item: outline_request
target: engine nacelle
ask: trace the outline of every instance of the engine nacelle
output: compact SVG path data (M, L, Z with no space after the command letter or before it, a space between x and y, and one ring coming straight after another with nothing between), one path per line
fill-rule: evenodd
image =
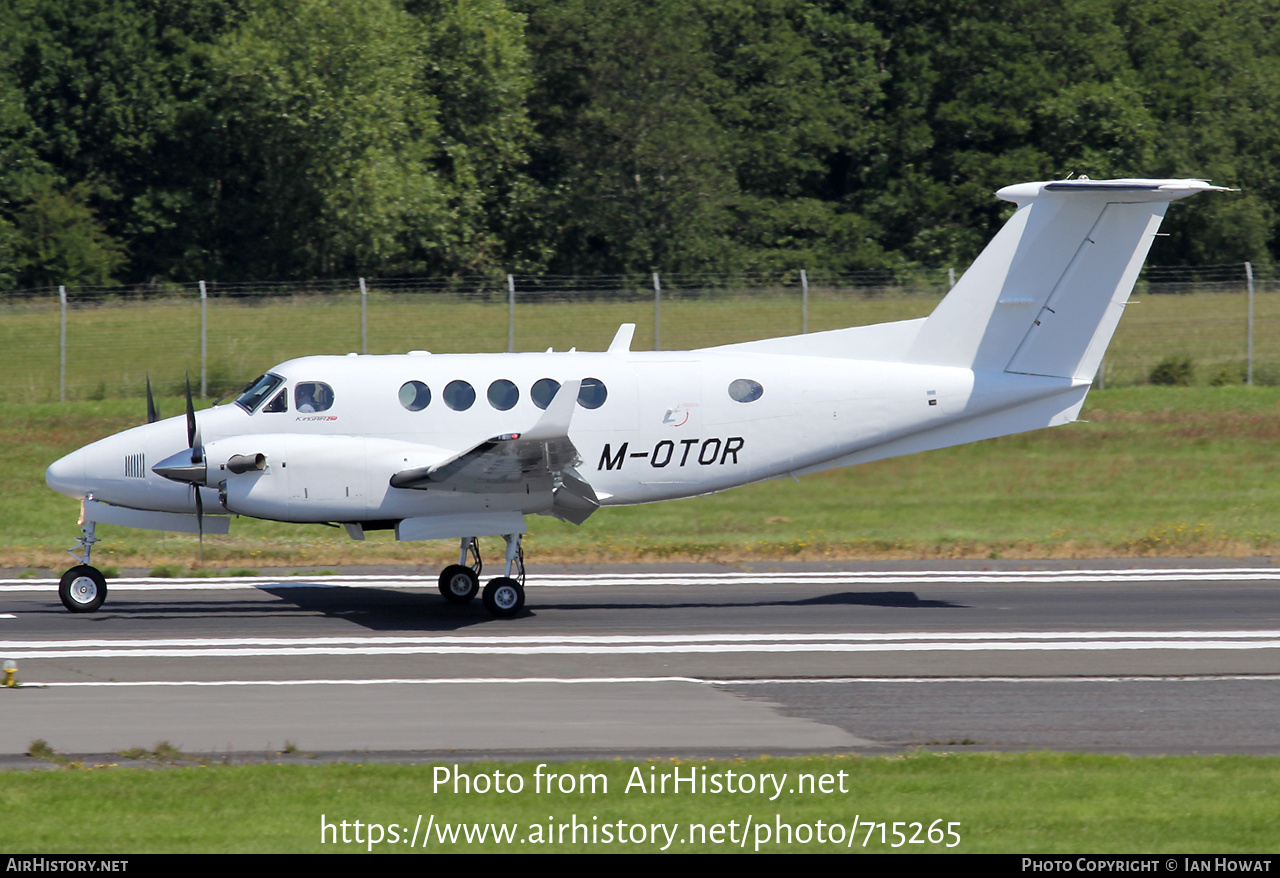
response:
M340 435L265 434L237 436L208 443L205 447L209 484L219 484L224 505L233 513L260 518L303 523L398 519L422 514L422 493L393 490L389 484L391 475L409 466L429 466L451 455L446 449L399 441Z

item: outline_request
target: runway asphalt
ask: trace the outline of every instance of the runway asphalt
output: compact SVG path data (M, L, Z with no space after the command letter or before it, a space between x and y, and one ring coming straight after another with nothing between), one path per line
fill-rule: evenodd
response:
M756 569L701 565L532 569L526 613L511 621L491 618L479 604L449 605L436 593L431 572L351 571L342 576L294 576L283 570L255 579L115 580L99 613L75 616L62 609L52 581L0 579L0 658L16 661L21 688L0 691L0 754L22 754L36 738L67 754L106 754L165 741L187 751L228 755L282 751L369 758L559 758L597 754L710 755L816 752L893 752L916 747L1011 750L1033 748L1143 753L1280 752L1280 568L1266 560L1126 561L1118 562L989 562L770 565Z

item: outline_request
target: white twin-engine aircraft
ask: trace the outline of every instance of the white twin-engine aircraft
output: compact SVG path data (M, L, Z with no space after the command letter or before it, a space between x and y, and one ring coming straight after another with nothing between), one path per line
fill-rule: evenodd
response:
M459 563L443 570L438 585L446 600L463 604L480 592L478 536L501 535L506 539L505 568L483 591L484 604L495 616L515 616L525 605L522 539L527 514L545 514L580 524L600 507L673 499L1075 421L1169 202L1218 187L1195 179L1081 179L1011 185L996 194L1018 206L1011 218L928 318L676 352L631 352L634 324L623 324L606 352L315 356L286 361L250 384L232 404L194 412L188 387L186 416L157 421L149 398L149 423L93 443L55 462L47 471L48 485L84 504L75 565L61 578L59 597L71 612L95 612L107 597L105 579L89 562L96 523L195 533L228 533L230 514L289 522L341 524L356 541L371 529L394 529L397 540L460 539Z

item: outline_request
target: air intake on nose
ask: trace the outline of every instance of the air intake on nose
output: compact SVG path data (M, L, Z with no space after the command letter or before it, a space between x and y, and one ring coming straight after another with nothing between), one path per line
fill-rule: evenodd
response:
M126 478L130 478L141 479L146 477L145 462L145 454L141 452L125 455L124 460L124 474Z

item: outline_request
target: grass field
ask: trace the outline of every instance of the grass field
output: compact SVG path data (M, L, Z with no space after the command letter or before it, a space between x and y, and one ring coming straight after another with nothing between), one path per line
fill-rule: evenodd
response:
M420 829L414 851L602 852L787 851L1071 853L1267 853L1276 849L1275 815L1280 807L1280 759L1272 757L1146 757L1052 754L939 754L922 752L900 757L759 758L750 760L612 761L555 763L542 769L573 778L573 792L535 790L537 766L531 763L464 763L460 773L521 778L520 793L459 793L430 765L209 765L154 771L123 769L0 772L0 802L11 817L0 824L0 848L11 854L91 851L96 854L273 852L406 851L409 843L388 841ZM633 780L671 774L675 771L721 778L751 776L753 792L643 793ZM449 831L460 824L511 826L513 840L505 842L448 840ZM601 830L620 821L628 841L607 843ZM556 827L582 825L577 841ZM383 843L370 845L370 824L376 824ZM348 821L348 844L341 844L341 821ZM597 774L593 793L581 776ZM357 819L363 824L362 843L355 843ZM322 821L334 827L321 844ZM433 826L432 841L423 847L426 826ZM787 823L790 841L777 829ZM858 821L856 837L846 828Z
M160 391L177 395L188 372L200 386L200 308L198 300L106 301L74 308L68 312L65 392L68 400L141 398L147 374ZM249 300L211 299L208 311L206 374L211 397L227 393L284 359L309 354L339 354L361 350L359 295L332 295ZM1105 361L1105 383L1112 388L1142 383L1156 364L1169 357L1189 357L1196 365L1196 383L1241 382L1246 356L1246 297L1239 293L1216 292L1142 296L1129 306ZM417 348L439 352L506 351L509 314L504 300L485 302L448 295L374 294L368 297L368 352L398 353ZM677 350L801 332L799 295L781 291L747 296L723 293L662 301L660 348ZM572 302L516 303L515 350L604 349L621 322L636 322L635 350L654 348L654 311L652 299L601 299ZM59 399L59 315L56 302L0 306L0 402L45 402ZM942 293L933 290L886 292L871 296L814 290L809 303L809 331L921 317L931 312ZM1255 383L1280 384L1280 293L1258 294L1255 309Z
M1244 295L1218 292L1134 297L1106 359L1107 390L1093 392L1082 415L1088 423L898 459L791 481L752 486L709 498L600 512L580 528L535 516L527 551L535 562L688 559L1230 555L1275 554L1280 546L1280 490L1273 449L1280 434L1280 389L1234 385L1243 365ZM180 413L183 372L199 375L199 302L106 302L69 312L68 403L58 404L57 307L6 305L0 317L0 566L61 569L75 532L76 505L43 486L43 469L60 454L142 421L144 377L150 373L164 414ZM358 294L241 301L213 299L209 309L209 394L222 394L288 356L359 349ZM205 538L207 567L264 567L383 563L440 566L455 552L445 543L394 543L383 532L357 545L331 529L239 520L230 537ZM369 295L369 350L497 351L506 348L506 303L469 301L449 295L374 295ZM780 292L745 297L723 292L662 302L662 348L697 347L800 330L798 297ZM636 349L653 345L653 302L638 299L529 303L516 306L516 348L604 348L620 321L637 321ZM909 318L930 313L939 292L853 296L815 290L808 305L810 330ZM103 527L95 559L108 568L188 567L197 556L195 538ZM1255 373L1262 384L1280 382L1280 292L1258 295ZM1163 358L1182 355L1195 360L1198 387L1158 387L1137 384Z
M1092 392L1081 415L1087 422L809 476L749 486L709 497L600 511L580 527L533 515L526 548L531 564L558 562L968 557L1255 556L1280 554L1280 388L1218 387L1134 387ZM76 535L76 503L47 489L43 471L58 455L141 421L141 401L106 400L58 404L0 404L0 567L62 569L69 563L64 551ZM383 531L358 544L333 529L236 519L230 535L205 537L206 568L245 568L390 563L437 568L456 555L452 542L396 543ZM195 537L101 526L94 557L102 566L148 570L157 565L192 567L198 557ZM182 411L179 398L161 399L168 413ZM496 539L485 551L498 552Z

